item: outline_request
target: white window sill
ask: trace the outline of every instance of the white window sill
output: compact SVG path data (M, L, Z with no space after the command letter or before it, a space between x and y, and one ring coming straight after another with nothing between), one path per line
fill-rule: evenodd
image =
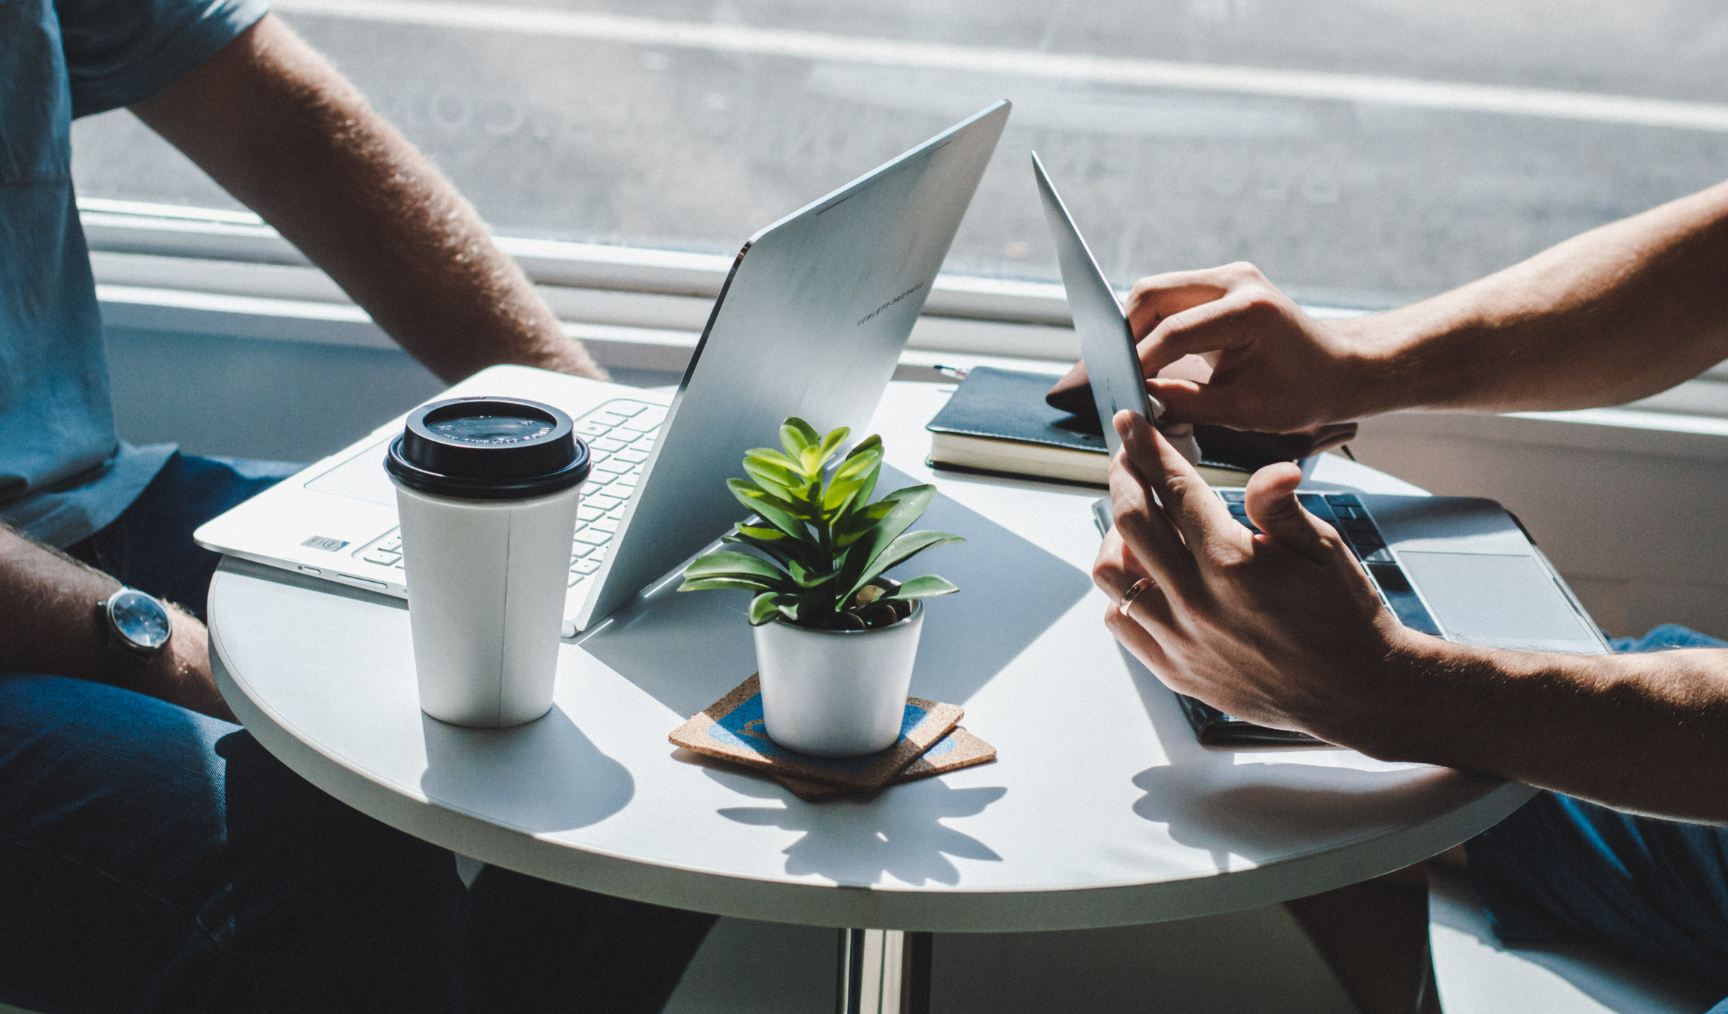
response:
M105 322L110 327L382 349L395 345L344 292L259 219L250 213L114 201L80 201ZM518 259L571 336L586 342L607 367L674 373L684 370L733 260L723 255L500 237L499 245ZM1365 422L1364 433L1443 436L1508 443L1716 460L1728 459L1728 369L1719 366L1698 379L1631 406L1575 412L1486 416L1455 413L1401 413ZM931 367L989 365L1062 373L1080 355L1061 287L1051 282L940 275L903 356L902 378L942 379ZM1307 311L1318 318L1357 315L1358 309L1310 306Z

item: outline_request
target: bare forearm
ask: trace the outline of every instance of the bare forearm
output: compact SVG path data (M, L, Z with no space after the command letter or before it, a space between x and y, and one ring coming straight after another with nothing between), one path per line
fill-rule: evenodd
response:
M1623 809L1677 819L1728 824L1728 650L1691 650L1632 655L1574 656L1485 650L1424 639L1424 647L1393 662L1393 680L1405 688L1395 719L1383 712L1361 734L1377 740L1364 748L1378 756L1430 762L1477 771L1571 794Z
M56 554L0 526L0 630L0 671L34 672L100 681L113 660L107 656L105 637L95 606L120 586L113 578Z
M578 343L568 338L519 268L492 243L476 212L418 151L371 109L357 90L280 22L269 16L170 89L134 107L135 113L194 160L226 189L258 212L326 272L393 337L442 378L453 381L494 363L513 362L599 377L604 375Z
M209 670L205 628L195 618L170 605L173 634L167 647L146 665L139 665L111 644L96 606L121 586L115 579L34 543L0 525L0 672L23 672L62 676L123 686L229 721L235 720L214 687Z
M1358 346L1375 348L1378 365L1358 414L1413 407L1489 410L1555 410L1620 404L1663 391L1728 358L1728 185L1724 184L1573 238L1522 263L1454 291L1396 311L1337 325Z

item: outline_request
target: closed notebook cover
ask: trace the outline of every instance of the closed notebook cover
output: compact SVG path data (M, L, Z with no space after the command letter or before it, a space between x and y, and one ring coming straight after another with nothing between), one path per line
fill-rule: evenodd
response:
M972 368L944 407L926 427L932 432L1035 444L1103 455L1109 453L1094 411L1079 415L1050 406L1044 398L1053 380L1051 375L982 367ZM1193 429L1205 464L1251 472L1274 462L1296 460L1311 442L1282 435L1246 433L1215 426L1198 425Z
M971 368L944 408L927 424L928 431L1021 442L1107 454L1105 439L1093 421L1047 405L1043 397L1053 379L1049 375L982 367Z

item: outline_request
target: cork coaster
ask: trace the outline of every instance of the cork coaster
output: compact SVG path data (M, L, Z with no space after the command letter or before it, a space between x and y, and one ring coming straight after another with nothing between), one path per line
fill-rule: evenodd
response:
M898 785L964 768L991 762L996 759L996 748L959 726L912 763L889 779L885 786ZM859 794L838 787L775 773L771 775L774 780L807 802L824 802L835 798L855 796Z
M775 744L763 730L763 715L757 675L753 674L744 683L669 734L671 742L694 752L772 774L835 786L846 792L875 792L954 729L963 713L960 707L908 697L900 739L880 753L854 758L820 758L799 754Z

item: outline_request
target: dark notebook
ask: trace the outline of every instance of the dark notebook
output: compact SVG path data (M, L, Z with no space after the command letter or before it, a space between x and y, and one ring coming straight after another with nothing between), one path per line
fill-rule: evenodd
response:
M1043 396L1054 379L1049 375L982 367L971 368L946 405L926 427L933 433L950 433L990 439L1009 440L1094 453L1106 453L1106 443L1095 419L1074 415L1046 404Z
M982 367L971 369L947 404L926 427L932 434L931 466L974 473L1033 478L1097 487L1107 486L1108 452L1096 414L1076 415L1048 406L1044 397L1054 379L1049 375ZM1262 436L1209 426L1195 426L1195 435L1204 456L1199 469L1209 484L1240 487L1253 470L1276 461L1293 460L1283 445L1266 446Z

